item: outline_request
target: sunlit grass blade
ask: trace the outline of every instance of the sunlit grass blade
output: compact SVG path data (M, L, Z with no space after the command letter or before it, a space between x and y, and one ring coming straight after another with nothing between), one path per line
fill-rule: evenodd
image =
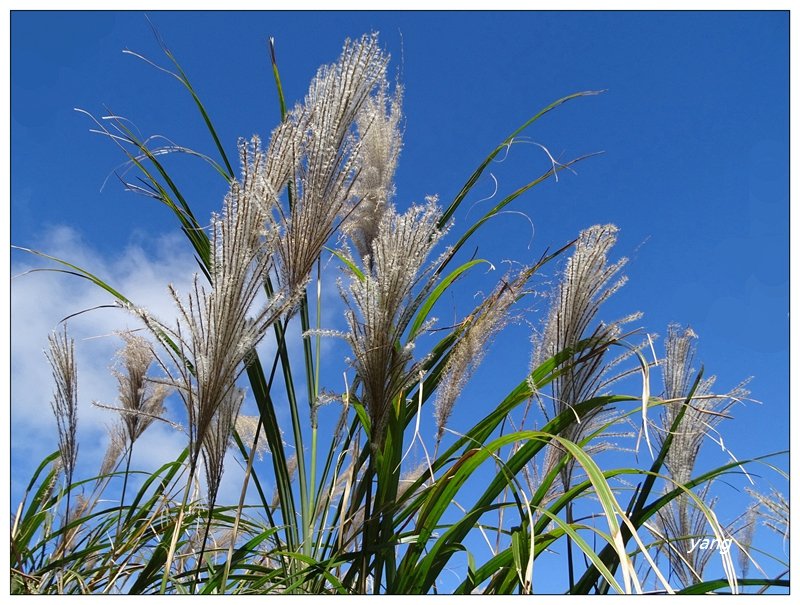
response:
M634 520L634 526L638 522L640 514L650 496L657 477L663 465L673 441L673 436L678 429L685 414L686 408L700 384L703 373L702 367L697 375L685 401L684 405L676 416L667 436L664 441L658 455L651 466L649 474L645 478L635 500L629 507L630 512L629 517ZM579 593L587 593L597 581L599 573L596 568L590 567L576 585L575 590ZM601 553L601 560L614 572L619 561L614 561L616 553L607 546ZM624 528L620 536L624 545L630 537Z
M624 592L622 588L617 582L610 570L604 565L597 555L594 548L570 525L546 509L541 508L537 510L548 519L552 521L568 535L569 535L577 546L598 569L607 582L620 594ZM607 543L612 544L613 538L605 533L604 537ZM588 526L583 527L587 529L595 529Z
M488 261L481 259L477 259L465 263L443 278L421 305L414 320L411 325L408 337L409 341L413 340L424 323L433 307L438 300L453 283L464 273L473 267L484 263L492 265Z

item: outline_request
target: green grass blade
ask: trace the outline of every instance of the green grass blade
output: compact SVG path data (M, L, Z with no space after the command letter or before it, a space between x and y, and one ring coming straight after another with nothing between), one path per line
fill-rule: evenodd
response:
M658 455L652 465L633 504L628 507L630 511L629 517L633 520L634 526L639 521L642 511L648 498L649 498L657 477L663 465L673 441L673 436L678 429L685 414L686 406L690 402L700 383L703 373L702 366L697 375L686 399L685 404L676 416L668 434L663 443ZM599 577L599 571L594 567L590 567L576 584L575 591L579 594L587 594L597 582ZM601 560L614 572L619 562L615 560L616 553L608 545L601 553ZM626 528L623 528L622 535L623 544L627 543L630 536Z
M561 98L547 106L525 122L502 141L483 161L475 170L472 174L443 214L439 222L440 228L447 224L464 199L488 166L497 155L513 141L513 139L546 114L560 105L576 98L597 95L604 91L584 91L582 92L574 93Z
M569 524L546 509L540 508L539 511L548 519L552 521L568 535L576 545L598 569L609 584L620 594L624 592L622 588L618 583L609 569L602 562L592 546L588 544L584 538ZM607 541L611 544L611 537L606 534Z
M296 518L294 498L283 441L273 403L257 352L253 351L251 359L247 365L247 373L256 403L262 420L264 432L270 449L282 516L286 525L286 541L288 549L293 549L299 542L299 537L296 530L296 524L289 521Z
M572 165L599 154L594 153L582 156L548 170L544 174L516 190L504 198L477 221L470 226L450 249L447 255L436 272L441 271L452 259L461 248L478 230L483 225L491 219L501 215L501 211L513 201L529 190L545 181L562 170L570 168Z
M345 264L348 268L362 283L365 279L365 274L349 259L345 255L338 251L327 247L323 248L330 253L338 258L341 262Z
M268 44L270 55L270 60L280 107L281 120L285 119L287 110L284 94L278 67L275 48L275 41L273 37L269 37Z
M409 333L408 340L411 341L416 337L419 330L427 318L434 305L456 279L471 268L479 264L492 264L488 261L481 259L477 259L466 263L454 270L441 281L425 300L419 309L415 318L411 325Z
M28 496L36 484L41 474L48 465L51 465L60 458L60 452L56 451L45 457L34 472L23 496L12 530L12 542L19 533L27 533L26 528L28 522L34 514L41 509L43 499L48 489L55 480L58 469L54 466L41 483L27 509L25 507Z
M706 581L695 584L678 591L676 594L695 595L714 593L718 590L729 586L729 581L726 579L718 579L716 580ZM789 588L791 583L787 580L765 578L764 579L742 578L738 578L737 583L741 586L780 587Z
M229 161L211 120L203 104L177 60L167 46L154 25L150 22L151 27L156 38L163 52L175 66L178 71L177 74L164 70L162 70L176 78L190 93L203 119L208 130L212 137L220 155L228 171L230 179L234 179L234 172Z

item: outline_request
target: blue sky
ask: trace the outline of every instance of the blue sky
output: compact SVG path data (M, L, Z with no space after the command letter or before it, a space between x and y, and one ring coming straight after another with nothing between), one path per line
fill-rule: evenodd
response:
M604 152L514 202L513 213L495 220L476 241L479 254L501 268L505 259L533 262L545 248L561 245L594 223L615 223L621 230L616 255L628 257L629 282L604 309L610 320L641 309L644 329L665 336L668 322L688 324L700 335L698 357L724 390L751 376L752 403L735 409L735 419L723 425L726 444L741 458L788 448L789 255L788 150L788 12L581 12L427 13L391 12L151 13L151 18L199 92L231 155L238 136L269 135L279 116L266 48L266 37L274 35L287 100L300 99L319 64L335 60L345 37L378 30L405 86L405 143L397 175L397 202L401 207L435 193L447 204L484 155L527 118L555 99L579 90L605 90L604 94L575 100L551 113L525 134L563 160L599 150ZM112 173L122 160L110 142L88 132L93 123L75 107L99 116L109 112L129 118L144 135L157 134L208 154L214 150L187 94L175 81L121 50L129 48L165 64L142 12L14 12L11 22L11 243L80 257L126 276L130 284L155 288L153 275L142 276L135 268L167 266L177 276L192 262L178 243L167 209L124 191ZM39 371L19 360L42 349L57 317L107 300L74 291L66 283L39 273L15 282L12 321L12 346L13 397L22 397L21 381ZM467 394L476 401L514 386L530 360L524 326L498 338L494 353ZM219 208L225 183L194 159L176 158L172 164L199 218ZM520 144L491 169L501 195L547 170L547 158L537 146ZM456 228L486 207L495 182L485 177L456 218ZM81 319L85 335L106 333L107 319ZM12 274L32 263L30 257L14 252ZM21 430L32 430L15 399L12 408Z

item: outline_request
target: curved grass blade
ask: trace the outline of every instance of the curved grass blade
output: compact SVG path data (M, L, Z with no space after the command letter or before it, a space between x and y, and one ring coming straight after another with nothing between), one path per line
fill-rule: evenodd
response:
M729 579L718 579L716 580L706 581L695 584L678 591L676 594L697 595L713 593L718 594L729 594L715 592L720 589L729 586ZM791 583L787 580L775 579L769 579L737 578L737 584L741 586L780 587L789 588Z
M661 448L632 504L627 509L631 512L628 516L636 527L646 502L655 484L655 480L663 465L673 441L673 437L682 422L685 412L699 385L704 371L701 367L685 400L685 404L678 413ZM594 567L590 567L576 584L575 589L578 594L587 594L599 579L599 571ZM601 560L614 572L619 561L614 561L615 553L607 546L601 553ZM626 529L624 527L621 536L624 545L630 537Z
M427 318L433 306L458 277L476 265L485 263L491 265L488 260L481 259L477 259L468 262L455 269L441 281L425 300L419 309L410 329L408 339L410 341L416 337L419 330Z
M568 169L573 165L585 159L598 155L600 153L592 153L581 156L563 164L551 168L539 177L519 188L507 196L497 204L472 225L467 230L450 249L436 272L441 272L449 263L458 251L482 225L491 219L501 214L502 209L523 194L535 186L540 184L546 180L551 176L555 175L562 170Z
M347 266L350 271L362 282L366 279L364 273L350 260L338 251L324 246L324 249L336 257Z
M12 542L14 541L19 532L23 532L28 521L34 513L40 510L41 503L48 488L55 479L57 470L54 466L42 482L37 490L26 512L25 507L28 496L33 489L39 477L46 467L60 458L60 452L57 450L46 457L35 470L19 505L11 533ZM24 517L22 516L25 510Z
M275 45L275 41L274 37L270 37L268 43L271 65L280 107L281 119L285 119L287 109L276 58Z
M439 222L439 229L447 224L450 219L479 178L494 158L505 148L512 143L513 139L546 114L560 105L578 97L599 95L604 91L584 91L582 92L574 93L561 98L547 106L525 122L502 141L483 161L475 170L443 214Z
M572 540L594 565L596 565L607 582L620 594L624 592L622 588L617 582L610 570L605 566L597 555L594 548L574 529L574 527L544 508L539 508L538 511L561 528L565 534L569 535ZM606 540L611 545L613 537L598 531ZM583 528L597 531L593 527L582 525Z
M270 528L255 536L236 549L231 559L230 570L233 571L240 568L239 563L247 560L264 541L276 535L278 528ZM211 576L204 585L202 594L210 594L219 589L224 576L224 565L220 570ZM229 575L229 578L233 576Z
M151 27L159 45L164 53L175 66L178 71L177 74L158 66L137 54L130 51L123 51L143 59L155 67L176 78L190 93L212 137L220 155L228 171L230 179L234 179L234 172L229 161L211 120L203 104L177 60L169 49L158 31L148 16L148 22Z

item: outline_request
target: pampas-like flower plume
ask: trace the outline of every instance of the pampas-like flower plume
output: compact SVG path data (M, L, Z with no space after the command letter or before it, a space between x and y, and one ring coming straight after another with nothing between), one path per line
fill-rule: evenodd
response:
M105 475L113 472L120 458L125 451L127 446L127 435L126 430L121 422L115 422L107 426L109 441L99 472L100 475Z
M522 294L522 290L533 273L532 269L526 268L521 270L514 279L502 279L495 290L469 315L459 339L453 347L438 387L434 414L437 427L437 440L441 439L446 425L458 397L466 384L483 359L493 338L511 321L510 310L512 306Z
M130 332L125 332L120 335L126 344L119 355L124 371L113 371L118 382L120 402L122 406L120 412L128 443L131 446L157 418L163 417L165 410L163 403L170 391L165 384L150 381L146 375L155 358L151 345L146 339Z
M230 444L232 431L236 423L237 417L244 398L244 392L240 389L234 389L221 404L214 417L210 429L206 432L202 446L202 450L206 475L209 502L215 503L224 468L224 458Z
M689 481L702 444L707 434L717 426L725 416L725 412L738 401L746 397L748 393L743 382L725 396L711 396L710 392L717 378L712 376L700 382L685 410L683 419L677 431L672 434L672 443L665 461L673 481L683 484ZM692 386L693 362L696 349L695 344L697 336L691 328L682 329L676 323L668 326L668 334L665 342L666 356L662 361L664 388L664 398L668 401L663 408L662 419L663 430L656 434L660 443L664 442L673 423L683 408Z
M755 499L759 508L759 515L763 524L772 530L786 540L790 538L790 510L789 501L779 492L772 487L769 496L750 489L746 488L747 493Z
M568 361L569 365L553 382L552 403L549 410L542 404L542 410L548 420L595 396L601 388L606 367L604 348L607 343L620 335L622 323L634 320L638 314L609 324L601 323L590 332L590 327L602 303L623 286L627 278L616 276L627 261L624 257L613 264L608 261L609 252L616 242L617 227L610 225L596 225L581 232L575 246L574 252L568 261L561 280L556 289L542 335L534 337L533 368L562 351L574 347L582 340L590 337L594 339L593 352L600 351L597 355L583 352L583 360L577 364L574 357ZM601 410L596 410L570 424L560 435L576 442L591 433L601 418ZM550 444L546 452L543 476L555 466L564 454L556 444ZM564 489L568 490L575 461L570 459L560 473ZM594 449L602 448L604 444L595 444Z
M345 337L351 346L354 366L363 389L362 401L368 410L372 432L371 438L373 447L379 447L383 442L383 434L391 402L410 382L416 375L419 364L412 364L413 341L401 346L400 340L411 320L415 307L412 303L415 287L429 276L435 263L425 266L428 256L443 234L436 227L441 214L435 198L429 198L425 206L412 206L405 214L400 214L390 205L381 219L371 252L365 264L371 267L362 277L351 276L347 289L340 285L343 297L348 307L346 314L349 330ZM416 297L424 296L432 284L428 280Z
M290 292L304 287L314 263L328 240L338 227L338 220L347 210L359 169L364 165L363 155L372 145L365 146L354 130L361 111L371 94L384 80L388 57L378 47L377 35L373 34L355 42L347 40L337 63L331 66L323 66L312 81L304 102L296 106L287 116L285 125L275 132L284 133L290 138L295 173L290 191L294 202L288 214L279 210L282 232L277 245L281 282ZM379 101L371 101L370 109ZM366 112L372 116L374 110Z
M368 97L362 110L357 117L358 130L361 137L361 164L353 188L353 208L344 226L344 231L349 236L362 259L370 255L372 243L376 236L381 217L394 195L393 179L402 145L402 134L400 128L400 121L402 117L402 89L399 84L395 86L393 96L389 94L387 81L383 79L376 95Z
M207 291L196 274L193 290L185 301L170 285L170 291L179 311L178 324L173 326L157 320L144 310L137 310L145 322L156 335L167 334L177 346L165 348L173 363L161 362L181 396L187 409L191 460L193 465L221 407L229 401L235 391L235 382L242 370L245 357L291 302L292 297L284 291L277 292L254 310L256 298L262 291L277 237L277 226L269 219L268 209L278 204L273 183L282 177L267 172L280 166L279 162L270 163L260 150L258 138L254 138L250 143L240 142L242 180L233 182L224 202L223 214L212 216L211 262L209 268L211 288Z
M244 443L254 443L260 422L260 417L241 414L236 418L235 429ZM256 444L255 452L258 456L259 460L262 460L265 454L269 453L269 448L265 438L261 437Z
M45 355L51 367L55 388L51 405L57 424L59 449L68 491L72 483L78 454L77 431L77 371L74 354L74 340L68 336L66 323L62 332L54 332L49 335L49 350L45 351ZM69 515L69 499L66 506Z
M672 442L664 462L674 484L684 485L690 480L703 441L708 433L724 418L724 414L734 403L748 395L743 383L726 396L711 396L710 391L715 381L713 377L702 380L694 391L691 401L685 404L693 385L693 362L696 350L695 342L698 337L691 328L682 329L678 324L670 324L665 342L666 356L661 362L666 403L661 416L662 428L656 435L659 444L663 445L677 417L685 407L683 419L676 431L672 433ZM681 494L658 512L656 521L668 542L661 548L666 554L675 573L686 587L703 578L703 573L714 551L690 548L689 537L699 539L705 535L708 521L705 514L687 494ZM709 499L710 482L697 494L700 499L706 501L709 508L713 508L717 500ZM669 491L675 488L670 483L665 489Z

